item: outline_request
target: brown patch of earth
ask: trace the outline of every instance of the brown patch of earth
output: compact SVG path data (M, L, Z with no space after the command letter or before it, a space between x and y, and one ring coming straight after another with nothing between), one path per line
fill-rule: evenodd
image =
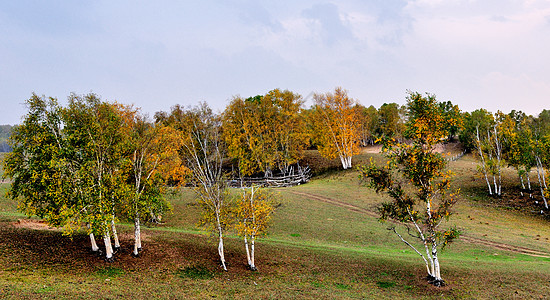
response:
M60 229L53 227L49 226L46 222L42 220L30 219L18 219L17 221L12 223L13 226L17 228L24 228L38 230L50 230L54 231L56 230L60 230Z

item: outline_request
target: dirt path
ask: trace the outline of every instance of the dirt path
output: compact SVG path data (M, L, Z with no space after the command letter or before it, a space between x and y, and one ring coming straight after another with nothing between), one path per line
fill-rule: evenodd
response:
M461 240L473 244L482 245L501 250L509 251L514 253L523 254L531 256L536 257L550 258L550 253L545 252L522 247L505 244L487 240L477 238L464 234L463 233L460 237ZM371 217L377 218L380 216L374 212L368 210L357 206L326 197L318 195L303 192L293 191L289 191L293 194L307 197L307 198L319 201L341 207L349 210L367 215Z

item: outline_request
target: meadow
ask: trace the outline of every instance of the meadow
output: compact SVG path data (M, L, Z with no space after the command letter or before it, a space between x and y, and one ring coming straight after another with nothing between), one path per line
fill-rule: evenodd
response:
M122 247L112 264L90 252L88 237L82 232L69 237L33 218L28 218L17 211L17 204L5 197L9 183L0 183L0 297L9 299L66 298L105 299L128 298L148 299L153 298L293 299L297 298L314 299L543 299L550 298L550 221L537 214L535 207L514 192L517 182L513 169L505 169L504 191L510 193L501 198L487 198L482 181L475 176L476 161L468 155L448 164L456 175L453 186L461 188L460 199L447 226L457 226L463 235L441 253L442 275L449 285L441 288L433 287L425 281L426 271L421 258L386 229L393 224L379 222L375 208L386 199L361 184L356 170L336 171L338 161L324 161L310 152L307 159L322 166L309 183L289 188L274 189L281 204L275 212L269 234L259 240L256 247L257 273L246 269L246 257L242 240L231 234L226 241L226 256L229 271L225 272L218 265L216 238L196 227L200 212L191 189L171 190L167 193L174 211L162 219L164 223L142 229L144 251L140 258L130 256L132 245L132 225L123 222L119 226ZM365 163L371 158L381 160L380 154L364 153L354 159L354 164Z

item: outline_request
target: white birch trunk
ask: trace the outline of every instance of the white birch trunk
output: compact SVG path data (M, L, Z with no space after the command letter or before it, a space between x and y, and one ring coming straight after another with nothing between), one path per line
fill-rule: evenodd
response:
M541 167L539 164L539 159L537 156L537 170L538 178L541 194L542 197L545 205L545 208L548 209L548 204L546 198L544 194L544 188L543 179L540 178L544 176L545 175L541 175Z
M255 237L253 233L251 236L251 262L250 266L251 270L256 271L257 269L255 265Z
M113 218L111 222L111 227L113 235L114 243L114 247L115 251L119 249L120 249L120 245L118 236L116 228L114 219L114 215L113 214Z
M104 236L104 242L106 250L106 260L109 261L113 260L113 250L109 233L107 232Z
M225 272L227 269L224 256L223 236L220 226L219 229L219 241L218 250L222 266Z
M140 221L138 216L137 215L134 221L134 238L135 238L133 254L134 256L138 256L139 255L139 251L141 251L141 246L140 227Z
M91 247L93 252L97 252L99 249L99 247L98 247L93 233L90 233L89 235L91 243Z
M531 185L530 176L530 170L526 170L527 182L528 183L529 195L530 198L533 198Z
M498 179L498 190L495 190L498 196L501 196L502 183L501 170L501 155L502 151L501 149L501 145L499 141L496 126L495 124L494 129L494 135L497 161Z
M93 252L97 252L99 249L99 247L98 247L93 233L91 233L89 234L91 245L91 247ZM86 224L86 225L89 230L91 228L90 224Z
M437 255L437 245L432 245L432 253L433 261L434 273L433 275L436 281L437 282L442 283L443 279L442 281L440 270L440 266Z
M488 178L488 174L487 173L485 160L482 149L481 148L481 143L479 135L479 129L480 128L476 127L476 132L477 144L480 155L482 162L483 171L484 175L489 191L489 195L490 195L494 194L492 192L491 185Z
M519 174L520 182L521 182L522 190L521 189L520 194L523 198L524 195L523 190L525 190L525 186L522 174Z
M244 234L244 240L246 252L247 257L247 261L249 268L252 265L250 253L247 237L247 234Z

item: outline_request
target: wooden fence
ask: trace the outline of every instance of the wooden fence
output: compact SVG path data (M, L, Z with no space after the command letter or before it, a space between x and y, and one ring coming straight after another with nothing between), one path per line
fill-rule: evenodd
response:
M278 176L256 177L246 177L233 179L229 181L229 186L234 187L253 186L272 187L286 187L298 185L309 182L309 180L311 177L311 171L309 167L301 168L303 167L298 167L296 170L292 168L288 174L282 174Z

